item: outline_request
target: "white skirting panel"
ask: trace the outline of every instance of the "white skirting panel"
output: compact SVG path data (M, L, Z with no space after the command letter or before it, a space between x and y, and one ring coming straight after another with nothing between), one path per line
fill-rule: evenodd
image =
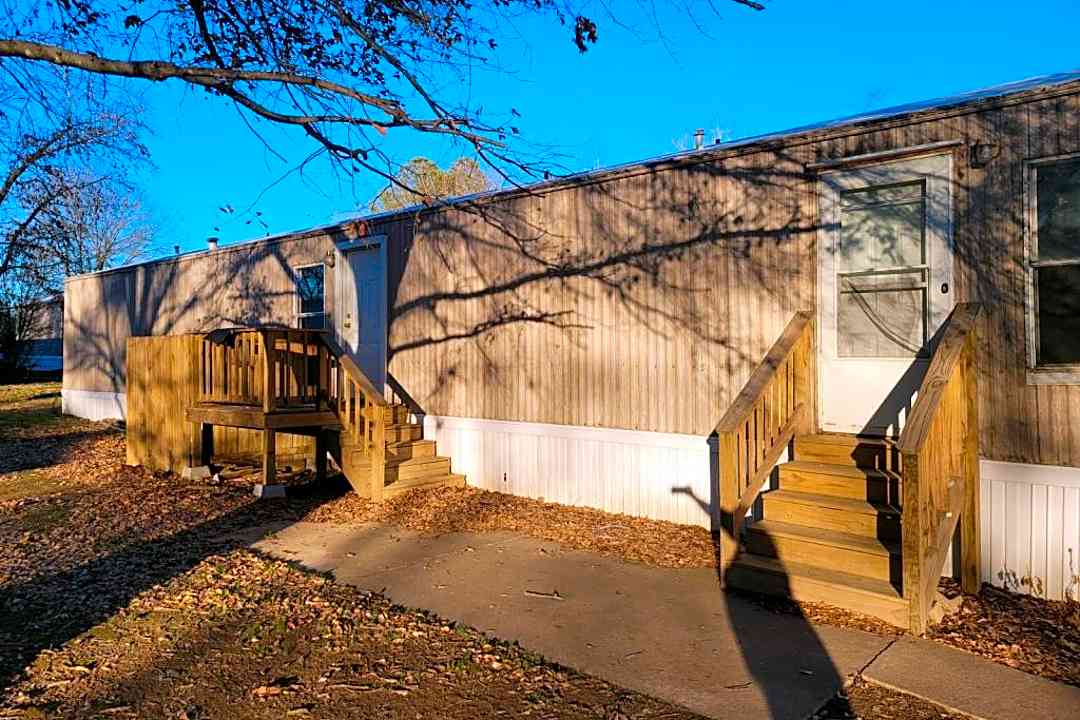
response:
M709 485L709 444L705 437L636 431L449 417L424 417L425 438L437 440L439 454L451 458L453 471L465 474L471 486L564 504L591 507L611 512L710 527L712 494Z
M113 419L126 420L126 394L122 393L78 390L64 388L61 392L62 400L62 413L95 421Z
M1080 598L1080 469L1076 468L984 461L980 463L981 487L982 577L984 581L1018 591L1036 594L1053 599Z

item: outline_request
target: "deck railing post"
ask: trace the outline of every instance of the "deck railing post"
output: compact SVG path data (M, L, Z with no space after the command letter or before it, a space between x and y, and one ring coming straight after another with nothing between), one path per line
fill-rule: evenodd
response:
M916 635L921 635L925 631L928 612L927 598L923 597L924 549L923 538L924 534L922 510L924 506L920 477L919 454L903 454L902 460L903 474L902 483L903 504L902 535L902 585L903 595L909 605L909 630Z
M260 331L263 354L263 413L271 413L275 407L274 392L275 383L274 362L275 352L273 346L273 334L268 331Z
M979 435L980 431L977 388L976 340L973 332L969 337L963 369L966 408L963 440L965 495L963 510L961 514L960 575L962 592L970 594L978 593L981 583L981 560L979 524L980 518L980 498Z
M739 468L737 434L729 432L723 432L718 435L718 477L720 526L718 540L719 548L719 555L717 559L717 571L721 586L725 585L728 568L737 555L742 523L739 512L741 491L738 474Z
M385 483L385 445L386 421L386 407L372 403L369 407L369 421L372 425L370 453L371 481L371 499L375 502L382 502Z

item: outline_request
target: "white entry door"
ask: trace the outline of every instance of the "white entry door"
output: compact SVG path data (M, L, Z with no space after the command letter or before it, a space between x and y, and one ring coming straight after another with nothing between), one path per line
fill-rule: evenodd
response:
M385 386L387 354L386 350L387 338L386 244L381 239L368 242L350 243L339 248L336 265L335 290L335 330L339 344L353 359L378 390Z
M824 173L820 182L822 230L819 245L819 423L822 430L896 436L900 433L926 370L933 338L953 307L952 156L947 154Z

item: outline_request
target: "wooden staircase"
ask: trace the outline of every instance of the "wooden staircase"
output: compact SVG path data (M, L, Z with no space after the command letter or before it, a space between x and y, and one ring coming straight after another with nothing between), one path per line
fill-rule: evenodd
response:
M385 464L382 499L386 499L414 489L465 485L465 476L452 473L450 458L437 455L436 441L423 439L423 425L411 421L409 409L404 404L396 403L388 406L385 415ZM365 497L372 497L369 479L371 475L371 454L358 446L358 442L351 434L343 432L338 435L337 442L330 442L330 452L357 493Z
M412 421L405 391L391 377L389 391L376 388L347 354L323 331L268 327L220 330L204 335L199 350L199 375L198 402L186 409L186 418L196 426L197 447L192 450L208 466L213 454L213 425L236 427L262 431L263 486L275 484L275 437L281 432L315 437L315 464L319 477L325 476L327 454L333 457L358 495L378 501L415 488L428 488L446 485L465 485L465 476L452 473L450 459L437 455L435 441L423 439L423 425Z
M772 594L783 594L799 600L829 603L870 614L902 627L907 624L908 605L902 595L901 512L898 501L899 469L895 443L882 439L840 434L809 434L794 438L794 459L778 466L778 488L761 493L761 519L746 526L744 551L735 558L726 578L731 587Z
M812 313L797 313L720 420L714 433L718 496L719 574L725 586L831 604L878 617L920 635L926 630L949 546L958 538L960 579L963 592L975 593L980 585L977 372L975 358L978 305L960 304L943 325L926 374L898 439L817 432L816 419L817 398L815 337Z

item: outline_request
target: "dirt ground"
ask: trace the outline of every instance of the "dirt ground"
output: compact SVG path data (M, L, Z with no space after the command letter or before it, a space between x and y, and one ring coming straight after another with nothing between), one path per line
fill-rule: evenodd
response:
M516 715L547 718L690 718L688 711L548 663L524 650L416 610L392 606L383 597L333 583L326 578L244 550L241 530L269 522L305 519L340 522L378 519L429 531L511 529L641 562L671 567L709 565L712 541L704 531L469 490L414 494L376 508L333 486L301 491L287 501L258 502L242 484L185 483L173 475L125 467L123 432L111 424L80 421L58 415L59 389L55 383L0 388L0 548L0 717L280 718L285 717L468 718ZM830 705L831 717L890 718L911 699L896 693L892 700L856 688Z
M934 704L906 694L896 692L867 682L857 682L839 694L813 716L813 720L854 720L861 718L876 720L969 720L966 715L953 714Z

